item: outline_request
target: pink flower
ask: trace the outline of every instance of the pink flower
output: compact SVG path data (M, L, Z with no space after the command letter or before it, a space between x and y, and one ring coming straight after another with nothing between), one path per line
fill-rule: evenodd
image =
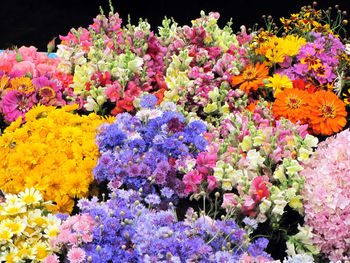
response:
M241 211L244 214L252 216L255 216L256 214L253 210L255 206L256 203L255 202L251 196L245 195L244 197L245 199L242 204Z
M184 175L183 180L186 186L185 193L188 194L191 192L196 192L197 190L197 185L201 183L204 178L203 174L199 173L196 169L195 171L191 171Z
M252 192L252 196L255 201L256 202L260 202L264 197L267 198L270 196L270 193L268 189L267 188L267 183L263 178L262 176L259 176L254 178L251 185L250 190Z
M216 180L215 176L207 176L207 180L208 184L207 188L209 192L210 191L211 192L212 191L217 187Z
M33 105L33 101L32 97L27 97L25 93L21 92L19 92L16 90L10 90L3 98L3 99L0 104L0 106L4 115L6 121L11 122L15 121L19 116L22 116L24 122L24 117L26 112L27 112L31 109Z
M35 64L30 61L21 61L13 66L12 71L17 70L24 74L30 73L33 77L36 77L37 74L36 73Z
M203 166L212 168L216 166L217 158L217 153L214 153L202 152L198 154L197 159L197 163L199 166Z
M55 254L50 254L50 255L46 257L43 261L43 263L59 263L59 259L57 255Z
M229 210L231 206L232 207L237 205L237 200L234 198L235 194L233 193L225 193L223 196L223 200L222 207L226 208L226 210Z
M84 250L78 247L74 247L70 249L67 254L68 259L70 262L71 263L80 263L84 261L85 259L86 254Z
M27 47L23 46L19 48L18 51L22 56L24 61L29 61L34 62L35 59L37 55L37 48L33 46Z

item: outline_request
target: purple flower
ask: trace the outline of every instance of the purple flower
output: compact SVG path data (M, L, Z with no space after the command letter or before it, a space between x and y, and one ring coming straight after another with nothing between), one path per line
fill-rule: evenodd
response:
M157 100L158 100L156 96L152 94L147 94L143 96L140 102L140 106L144 108L151 108L156 105Z
M159 205L161 201L160 197L156 194L151 194L147 195L145 199L144 199L147 204L158 205Z

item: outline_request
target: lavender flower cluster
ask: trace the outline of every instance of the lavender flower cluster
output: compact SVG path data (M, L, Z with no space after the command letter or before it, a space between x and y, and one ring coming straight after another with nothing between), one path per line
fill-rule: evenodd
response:
M147 203L152 203L152 207L161 207L166 208L170 201L176 206L178 198L185 197L185 185L182 181L183 169L189 160L195 161L198 153L205 150L208 142L202 134L207 131L206 122L195 120L187 124L183 115L175 111L176 107L173 103L165 103L162 108L154 106L151 95L146 95L140 104L149 107L141 109L134 117L128 113L123 113L116 116L116 121L112 124L103 123L96 138L96 142L99 148L100 156L97 166L93 169L94 177L98 182L108 180L110 189L116 189L125 186L129 189L138 190L142 189L142 196Z
M264 238L259 238L252 242L245 231L239 228L233 220L214 220L207 216L203 215L198 216L191 208L187 212L185 220L179 221L171 209L165 210L147 209L141 202L142 198L138 191L117 189L110 196L109 200L105 202L98 202L97 198L80 200L79 205L83 215L89 215L94 218L96 223L92 231L93 237L92 241L84 243L81 248L85 251L86 259L91 262L142 262L146 263L157 262L177 263L184 262L239 262L243 258L253 258L266 262L273 259L263 250L267 247L268 240Z

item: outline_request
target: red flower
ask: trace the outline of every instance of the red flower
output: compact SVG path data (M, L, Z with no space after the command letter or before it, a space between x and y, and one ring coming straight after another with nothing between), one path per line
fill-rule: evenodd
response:
M258 176L260 177L255 177L252 182L252 184L250 190L253 193L252 196L255 202L260 202L264 197L268 198L270 195L270 193L267 187L267 183L262 176Z

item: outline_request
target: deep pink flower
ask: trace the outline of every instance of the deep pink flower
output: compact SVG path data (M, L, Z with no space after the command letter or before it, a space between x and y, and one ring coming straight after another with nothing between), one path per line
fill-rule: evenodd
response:
M252 196L255 201L256 202L260 202L264 197L267 198L270 196L270 193L267 187L267 183L262 176L259 176L254 178L251 185L250 190L252 192Z
M199 166L203 166L212 168L216 166L217 158L217 153L214 153L202 152L198 154L197 159L197 165Z
M0 106L4 115L6 121L11 122L15 121L19 116L22 116L24 122L24 117L25 113L29 111L32 108L33 104L33 96L26 97L28 96L26 94L22 92L18 92L17 90L10 90L3 98L3 99L0 104Z
M209 192L210 191L211 192L212 191L217 187L216 178L215 176L207 176L207 180L208 184L207 188Z

